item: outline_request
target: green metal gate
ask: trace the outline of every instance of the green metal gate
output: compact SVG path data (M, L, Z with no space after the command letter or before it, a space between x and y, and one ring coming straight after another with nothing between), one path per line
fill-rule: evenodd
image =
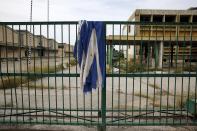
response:
M104 127L108 126L141 125L196 125L196 107L197 77L197 24L193 23L152 23L112 21L105 21L106 37L106 77L103 89L97 89L85 95L80 87L79 89L79 69L74 58L72 53L74 44L77 38L78 22L71 21L69 22L0 22L0 74L1 78L0 83L0 124L51 124L74 125L91 125Z

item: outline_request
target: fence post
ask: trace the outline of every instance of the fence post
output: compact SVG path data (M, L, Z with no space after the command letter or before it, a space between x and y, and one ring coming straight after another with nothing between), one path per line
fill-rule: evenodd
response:
M105 72L105 77L103 83L103 85L101 93L101 114L102 122L100 126L98 128L99 131L106 131L106 57L105 58L105 70L104 68ZM106 24L104 24L104 32L105 42L106 44ZM105 51L104 50L105 54L104 56L106 56L106 46L105 44Z

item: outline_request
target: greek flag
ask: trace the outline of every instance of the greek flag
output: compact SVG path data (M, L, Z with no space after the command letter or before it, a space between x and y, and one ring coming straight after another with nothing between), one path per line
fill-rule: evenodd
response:
M75 44L74 51L74 56L78 61L78 63L80 67L80 81L81 81L80 85L85 93L90 91L91 93L92 89L101 88L102 86L103 80L105 77L105 41L104 30L104 26L103 22L87 21L80 21L79 23L78 34L78 38Z

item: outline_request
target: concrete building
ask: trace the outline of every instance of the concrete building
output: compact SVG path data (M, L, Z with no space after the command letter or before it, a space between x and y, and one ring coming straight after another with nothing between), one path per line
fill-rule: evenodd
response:
M20 33L18 30L18 32L20 36L21 50L21 57L26 58L28 55L28 47L31 46L31 57L36 57L34 58L41 57L47 57L48 55L50 56L54 56L56 52L57 54L57 49L55 50L54 46L48 46L52 44L57 45L57 42L55 40L51 39L47 39L45 36L41 35L34 35L28 31L24 30L20 30Z
M17 47L19 47L19 41L18 36L19 36L18 32L14 30L8 26L0 26L0 56L1 60L4 60L6 58L10 60L11 59L18 59L19 55L19 50L21 50Z
M3 60L13 60L26 59L28 55L28 50L30 45L31 47L31 57L35 57L36 58L40 57L57 56L58 50L58 42L53 39L47 39L45 36L41 35L35 35L26 30L15 30L8 26L0 26L0 59Z
M28 50L30 46L31 48L31 57L37 57L38 55L37 46L37 42L35 42L35 34L34 36L31 32L24 30L17 30L17 31L19 35L19 39L20 37L19 42L21 47L20 51L20 55L21 59L26 59L28 55Z
M56 40L52 39L48 39L48 41L46 42L49 42L45 44L48 44L44 46L46 50L45 51L45 56L58 56L58 42Z
M70 55L70 56L74 56L73 55L74 46L66 43L58 43L58 57L66 57Z
M181 62L182 60L187 61L196 61L197 55L197 27L195 26L186 25L186 24L191 23L197 22L197 10L194 8L186 10L162 10L142 9L138 9L129 17L128 21L143 22L143 23L148 22L153 22L148 24L138 24L134 25L130 24L124 26L122 30L121 41L131 43L127 46L123 46L122 49L126 58L128 52L128 59L133 59L134 57L137 59L143 59L143 63L148 63L148 55L150 55L149 64L153 66L162 67L166 62L166 65L170 64L172 67L175 61ZM119 35L113 37L113 41L120 41L120 37ZM169 23L180 23L185 23L185 25L173 25ZM109 43L112 41L112 36L108 36L107 39ZM162 24L159 25L155 23L162 23L166 23L166 25ZM191 55L189 54L191 49ZM188 57L192 56L191 59ZM192 47L191 45L192 42Z
M38 52L38 56L40 57L41 55L41 57L56 56L56 54L58 50L57 45L58 47L58 43L53 39L47 39L45 36L41 35L36 35L35 38L35 42L37 46Z

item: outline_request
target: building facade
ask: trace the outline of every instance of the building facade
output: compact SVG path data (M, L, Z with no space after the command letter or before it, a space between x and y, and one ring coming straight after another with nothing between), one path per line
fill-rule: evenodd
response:
M0 26L0 58L6 59L4 58L6 58L10 60L11 59L16 59L18 58L20 54L19 51L21 49L17 48L20 46L19 43L19 33L11 28L7 26Z
M160 10L142 9L138 9L129 17L128 21L140 22L141 24L132 25L132 24L125 25L122 30L121 40L125 42L127 38L130 43L133 43L128 46L123 46L122 49L126 58L128 53L128 59L134 59L134 57L138 59L142 58L144 63L147 63L148 59L148 55L150 55L149 64L153 66L162 67L162 65L169 65L169 63L172 67L176 60L177 62L187 61L196 61L197 55L197 26L191 26L188 24L197 22L197 12L196 7L195 9L181 10ZM114 36L114 40L117 37L117 40L121 38L118 36ZM108 35L108 40L110 43L111 38ZM179 25L175 23L185 23ZM159 23L166 23L164 24L157 24ZM142 24L144 23L150 23L148 24ZM135 47L134 44L132 44L135 43Z
M15 30L12 28L8 26L0 26L0 59L3 60L14 60L25 59L27 58L29 54L28 53L29 47L31 47L31 57L40 58L40 57L57 56L58 52L58 42L53 39L47 39L45 36L41 35L35 35L26 30Z
M64 43L58 43L58 57L62 58L63 57L68 57L70 56L68 55L73 56L73 54L74 46L70 44Z

